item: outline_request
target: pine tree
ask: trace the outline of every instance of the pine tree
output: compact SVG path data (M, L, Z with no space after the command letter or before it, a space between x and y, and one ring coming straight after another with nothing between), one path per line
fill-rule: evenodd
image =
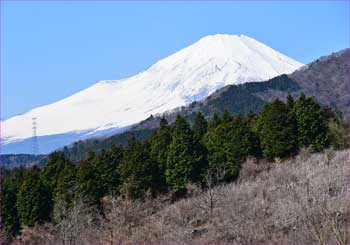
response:
M16 205L21 223L22 225L33 226L35 223L49 220L49 216L51 211L52 202L47 189L45 187L40 177L40 170L38 167L34 166L26 172L23 182L21 186L17 195L17 200Z
M199 143L194 138L193 133L189 125L185 119L178 115L175 123L173 129L172 136L172 140L169 147L169 151L167 160L166 179L167 184L169 185L176 194L183 194L186 190L186 184L190 182L190 181L195 182L200 180L200 176L205 166L205 160L203 156L200 151L200 147Z
M290 113L286 105L280 100L277 99L273 102L265 105L260 113L256 122L255 127L256 131L259 136L261 143L263 154L266 159L272 160L277 157L285 157L291 154L296 152L297 148L297 140L295 120L292 113Z

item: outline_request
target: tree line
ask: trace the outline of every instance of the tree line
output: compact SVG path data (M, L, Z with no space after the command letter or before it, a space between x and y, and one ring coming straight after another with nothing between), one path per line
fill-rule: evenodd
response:
M208 120L198 111L192 125L184 118L179 115L173 125L169 125L165 119L161 119L159 127L148 140L140 141L131 136L125 146L113 145L109 150L103 150L98 154L91 151L85 158L76 164L72 163L62 152L54 152L48 156L48 162L44 167L18 168L6 172L2 171L1 182L1 229L8 241L20 232L21 227L52 221L53 212L58 204L71 206L75 196L82 196L87 204L102 210L103 197L111 194L133 199L141 199L147 195L155 196L165 193L172 193L175 199L186 195L188 183L194 183L203 188L206 184L204 176L207 172L221 170L224 174L222 181L234 181L238 176L243 162L249 156L270 160L290 158L302 148L309 148L317 153L330 146L337 148L348 148L350 143L344 138L349 127L335 111L322 107L312 99L302 94L296 101L289 95L286 102L277 99L271 103L267 103L258 114L232 115L226 110L221 116L215 114Z

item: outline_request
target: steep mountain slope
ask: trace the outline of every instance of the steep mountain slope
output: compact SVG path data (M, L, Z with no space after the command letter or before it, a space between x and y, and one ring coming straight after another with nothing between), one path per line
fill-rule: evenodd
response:
M266 101L272 101L277 98L285 100L289 93L294 97L298 97L302 91L308 96L313 96L322 105L331 107L340 111L347 120L350 116L350 49L345 49L327 56L322 57L309 64L302 67L289 75L282 75L263 82L255 82L239 85L230 85L218 90L201 102L193 103L187 107L179 108L163 115L170 123L174 121L178 112L189 119L194 117L195 112L200 111L206 116L210 116L214 113L221 113L225 110L234 113L245 114L249 112L255 112L259 111ZM132 127L131 130L138 130L157 127L161 117L149 118Z
M254 94L255 93L274 89L283 92L289 93L300 90L300 86L286 75L282 75L264 82L254 82L238 85L229 85L215 92L210 96L201 102L193 102L187 107L182 107L162 115L167 119L169 123L173 123L175 120L178 113L185 117L189 121L193 120L196 112L200 111L208 118L215 113L221 114L225 109L233 113L245 114L251 112L258 112L266 102ZM129 131L104 138L95 138L78 141L71 145L61 149L67 157L74 161L78 161L84 159L88 151L92 150L93 151L98 152L103 149L108 149L114 144L126 144L128 139L132 135L141 140L146 140L152 135L155 129L159 126L160 116L152 116L133 126Z
M300 90L290 93L296 98L302 91L308 96L314 96L320 104L331 107L340 111L347 120L350 118L350 49L345 49L327 56L324 56L297 70L289 75L289 78L296 82L300 86ZM285 99L288 93L271 89L267 91L256 93L258 97L266 101L271 101L276 98Z
M105 135L115 129L119 131L152 115L190 104L191 102L203 99L216 90L226 85L265 80L284 73L290 73L300 67L302 64L288 57L249 37L242 35L214 35L205 37L192 45L158 62L145 71L129 78L113 81L102 81L76 94L52 104L36 108L22 115L16 116L2 122L3 153L29 152L25 148L30 143L28 139L32 136L31 119L36 117L40 126L37 133L42 146L53 146L51 147L41 148L44 153L71 142L96 135Z
M345 49L330 55L322 57L302 68L294 72L290 76L290 78L296 81L300 86L306 95L316 97L319 102L325 105L337 108L339 110L343 113L344 117L349 118L350 114L350 49Z
M271 101L277 98L284 100L290 92L296 98L303 92L309 96L314 96L316 100L326 106L330 106L341 111L345 118L349 118L350 114L349 112L350 106L343 106L350 104L350 90L349 86L350 66L350 61L349 57L350 49L346 49L339 52L320 58L296 71L289 75L282 75L263 82L254 82L237 85L229 85L216 91L204 100L199 102L194 102L186 107L181 107L166 113L162 114L170 123L174 122L178 112L189 120L193 119L196 112L201 111L207 118L216 113L220 114L225 110L234 113L246 114L246 113L259 111L267 101ZM140 139L144 139L151 134L150 129L154 129L158 127L161 116L153 116L133 126L128 132L103 139L94 139L77 142L73 145L65 149L65 154L74 160L80 160L84 157L88 150L98 150L109 147L113 144L124 144L129 136L133 134Z

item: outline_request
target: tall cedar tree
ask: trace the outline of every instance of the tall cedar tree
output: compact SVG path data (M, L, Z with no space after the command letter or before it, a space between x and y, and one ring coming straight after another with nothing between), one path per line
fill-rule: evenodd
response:
M120 177L121 183L121 192L133 199L143 198L145 194L149 189L154 194L159 187L159 186L156 182L159 170L156 162L152 161L150 157L150 147L148 143L141 143L137 141L135 137L131 137L124 151L124 156L121 162L118 167L118 172Z
M247 120L243 120L239 115L232 120L222 123L215 128L208 131L205 137L205 142L208 152L209 167L214 171L220 170L225 172L225 180L231 180L238 176L242 161L249 155L255 156L259 156L260 152L259 141L258 137L254 134Z
M296 152L297 148L297 138L296 131L295 118L293 118L293 114L282 101L276 99L275 101L264 106L256 121L255 126L256 131L259 136L261 142L262 150L264 157L269 160L272 160L277 157L281 157L282 158Z
M58 177L63 170L65 166L69 161L62 152L54 152L50 154L48 158L48 162L43 169L41 173L41 177L44 184L50 193L50 194L53 198L56 194L55 195L56 190Z
M16 205L17 199L17 194L22 183L25 171L23 167L19 168L12 169L10 176L1 176L1 223L2 221L1 228L4 233L4 240L7 244L10 242L12 237L16 236L19 232L20 228L20 222Z
M229 110L225 110L221 117L221 123L227 123L232 121L233 119L232 115L227 111Z
M194 121L193 128L193 132L195 140L199 141L203 141L202 140L203 137L207 131L208 124L206 120L202 114L201 112L197 112Z
M214 114L211 118L208 124L208 130L213 129L215 129L221 122L221 120L219 116L215 113Z
M295 104L293 97L292 98L291 94L288 94L287 98L286 99L286 103L287 107L289 110L293 110L294 106L294 102Z
M17 195L17 200L16 205L20 219L21 225L33 226L35 223L49 220L49 216L51 211L51 199L49 195L48 191L45 187L40 177L40 169L36 166L32 166L26 173L22 184Z
M160 189L162 191L166 191L166 182L165 175L166 165L169 148L170 143L172 138L171 137L171 130L166 119L162 118L160 121L159 129L155 132L151 140L150 150L150 154L153 161L157 162L159 170L157 183L158 181Z
M100 203L101 193L102 193L101 188L98 184L98 176L96 166L96 160L97 162L96 156L94 152L90 151L88 154L87 158L79 162L77 169L76 184L76 188L82 196L87 201L91 204L97 205Z
M64 168L60 173L58 177L55 195L54 198L54 204L59 203L63 203L59 201L63 201L66 205L71 205L77 193L76 186L76 167L69 161L68 160L65 164Z
M295 103L294 109L297 122L298 136L298 141L299 147L306 147L310 146L315 151L321 151L329 145L327 121L320 105L315 102L313 98L309 97L307 99L303 93Z
M166 179L167 184L169 185L176 194L184 194L186 191L186 184L190 182L190 181L195 182L199 181L204 167L205 167L205 160L201 151L200 143L194 139L193 133L189 125L185 119L178 115L172 131L172 140L169 147L169 151L167 160Z
M101 196L104 196L108 194L115 193L119 185L119 178L117 172L117 168L123 157L123 150L121 146L114 146L108 151L102 150L98 157L96 163L97 179L97 184L101 192Z

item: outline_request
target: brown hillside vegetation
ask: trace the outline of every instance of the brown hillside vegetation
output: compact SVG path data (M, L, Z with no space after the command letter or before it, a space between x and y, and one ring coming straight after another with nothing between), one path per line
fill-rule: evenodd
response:
M328 244L348 244L350 240L350 150L342 151L336 151L329 150L319 154L311 154L304 149L296 158L282 162L269 163L252 159L245 162L239 180L235 183L223 184L202 192L199 188L193 187L189 197L172 203L165 197L137 202L126 200L109 198L105 200L106 210L104 214L100 214L86 207L83 202L77 201L74 207L70 210L66 210L61 207L55 210L55 224L44 224L31 229L25 229L15 243L58 243L62 244L135 243L239 243ZM207 178L209 185L213 179Z

